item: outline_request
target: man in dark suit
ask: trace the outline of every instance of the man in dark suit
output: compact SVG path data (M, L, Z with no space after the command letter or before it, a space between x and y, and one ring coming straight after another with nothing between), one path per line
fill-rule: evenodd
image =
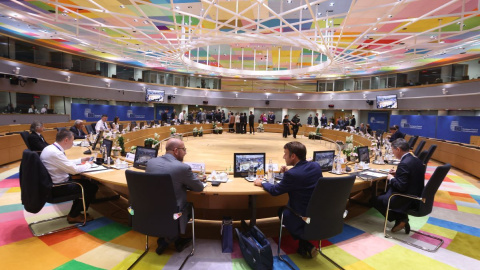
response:
M29 135L27 139L30 146L30 150L35 151L39 151L41 152L45 147L49 145L45 140L42 135L42 134L44 130L43 123L42 123L38 121L35 121L31 124L30 129L31 133Z
M322 117L320 119L320 123L322 127L326 127L327 125L327 118L324 113L323 115L322 113Z
M354 115L351 116L350 125L353 126L355 129L356 124L356 120Z
M318 127L319 123L318 113L316 113L314 119L314 126L317 127Z
M249 125L250 133L251 135L253 131L253 134L255 134L254 123L254 115L252 111L250 111L250 114L248 119Z
M161 115L161 117L162 125L166 123L168 123L168 109L166 109L166 111L165 109Z
M287 205L300 215L306 216L307 207L313 192L320 177L322 177L322 170L320 165L316 162L306 162L306 148L301 142L293 141L284 145L284 158L287 166L293 166L293 168L287 170L286 166L282 166L280 172L284 173L283 180L279 183L274 185L267 182L263 182L259 178L255 182L255 186L262 186L270 195L277 196L286 193L289 195L289 201ZM298 237L304 231L305 222L293 213L287 208L283 209L284 219L284 224L294 239L299 239L299 249L296 251L303 256L311 258L315 256L317 251L311 243Z
M424 187L425 167L421 161L410 153L409 152L409 146L407 141L403 139L397 139L392 144L392 151L396 158L401 160L395 172L392 169L387 177L388 181L388 188L387 192L373 199L373 204L376 209L385 216L389 197L394 193L406 194L420 197ZM405 228L406 233L409 234L410 228L408 221L408 216L405 212L412 207L415 202L412 200L401 197L394 197L390 204L390 209L388 219L390 221L395 221L395 224L391 232L397 232Z
M77 120L74 122L74 126L71 127L70 130L74 135L74 139L84 139L86 135L84 131L83 132L84 125L82 120Z
M149 160L146 167L146 173L156 173L169 174L171 175L175 193L177 200L177 205L179 209L183 209L187 203L187 189L198 192L203 191L204 187L202 183L197 179L194 176L189 165L183 163L184 156L186 155L186 149L183 141L176 139L171 139L167 141L166 148L166 154L160 157L154 158ZM191 240L190 238L183 238L174 237L170 238L160 238L157 240L158 246L156 250L157 255L161 255L170 244L170 243L175 242L175 247L178 252L182 251ZM180 233L185 234L185 229L189 219L188 215L182 215L179 220L180 226Z
M391 136L390 137L389 142L391 142L391 143L400 138L402 138L402 140L405 136L406 135L401 132L400 131L397 126L391 126L390 129Z

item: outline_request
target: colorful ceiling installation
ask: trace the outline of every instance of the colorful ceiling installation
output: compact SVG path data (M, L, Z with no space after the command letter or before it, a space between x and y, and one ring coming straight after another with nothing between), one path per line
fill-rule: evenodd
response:
M248 77L277 79L300 78L320 78L367 74L406 69L441 63L446 59L459 60L477 55L480 48L480 33L479 0L317 0L168 0L0 0L0 31L30 39L38 43L132 65L179 72L230 77Z

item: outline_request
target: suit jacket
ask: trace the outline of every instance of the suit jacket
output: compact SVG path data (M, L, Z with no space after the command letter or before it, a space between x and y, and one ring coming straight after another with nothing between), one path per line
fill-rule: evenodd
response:
M43 138L43 136L39 135L35 132L31 132L33 133L30 133L27 139L30 146L30 150L35 151L42 151L45 147L49 145Z
M320 118L321 124L321 126L326 126L327 124L327 117L322 117Z
M392 142L399 138L403 138L406 136L403 133L398 130L390 137L389 141Z
M249 120L248 120L251 125L253 126L254 124L254 114L250 114L252 115L249 115Z
M356 126L356 119L354 118L353 117L350 121L350 125L354 127Z
M320 177L322 177L322 172L321 167L318 163L314 162L300 161L291 169L285 172L283 179L279 184L273 185L269 183L263 183L263 188L273 196L277 196L288 192L289 197L288 206L301 215L306 216L307 207L313 192ZM291 234L297 237L303 234L305 222L292 213L288 209L284 209L284 224Z
M426 168L420 160L408 152L401 160L397 168L395 176L389 182L389 187L386 193L378 197L385 207L387 206L389 197L394 193L407 194L417 196L421 196L424 187L425 171ZM398 197L392 199L391 208L395 211L400 212L404 212L415 204L415 202L411 200Z
M314 119L314 125L316 128L319 124L319 120L317 116L315 116Z
M74 126L73 125L70 129L70 130L74 135L74 139L84 139L86 135L82 129L78 129Z
M21 199L24 206L25 210L31 213L38 213L49 199L51 195L52 181L48 172L42 163L38 154L35 152L28 150L24 150L19 172L21 192Z
M179 210L183 209L187 202L187 189L198 192L203 190L204 188L203 184L195 178L189 165L177 160L173 155L167 153L163 156L151 159L147 162L146 171L148 173L156 173L169 174L171 175L178 206ZM188 219L187 215L183 215L179 221L181 234L184 234Z

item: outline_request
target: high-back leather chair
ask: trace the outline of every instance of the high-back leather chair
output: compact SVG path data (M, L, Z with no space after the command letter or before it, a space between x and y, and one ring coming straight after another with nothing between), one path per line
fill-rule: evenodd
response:
M287 206L290 211L306 222L303 233L299 235L302 239L310 241L313 240L319 240L319 253L329 261L339 268L344 269L323 253L321 249L321 240L329 238L339 234L343 231L345 209L353 184L355 180L355 176L346 176L342 177L330 177L332 178L323 177L319 179L308 205L305 218L300 215ZM283 222L283 211L280 222L280 228L278 248L278 258L294 269L280 254Z
M126 178L130 196L129 201L134 213L132 216L132 229L146 235L146 248L142 255L131 265L129 269L133 268L149 250L148 241L148 236L166 237L170 238L179 235L179 220L173 218L175 213L181 213L187 215L188 208L178 210L177 202L171 177L169 174L155 174L126 170ZM185 259L180 268L181 269L189 258L194 255L195 244L194 213L193 205L187 205L191 207L192 217L192 229L193 243L191 252Z
M422 150L425 145L426 141L424 140L422 140L416 148L414 152L414 155L418 157Z
M24 142L28 149L30 149L30 146L28 141L28 137L30 133L27 131L22 131L24 132L20 132L20 134Z
M394 237L388 234L386 229L388 220L389 208L390 202L393 197L398 196L418 201L418 204L414 204L414 208L409 209L406 214L417 217L422 217L427 215L431 213L433 208L434 198L437 191L446 176L451 168L451 164L445 164L445 165L437 167L425 186L423 191L421 197L414 196L412 195L395 193L391 195L388 201L387 209L384 226L384 236L387 238L391 238L421 249L426 251L433 252L437 251L443 243L443 239L418 231L412 230L415 233L420 234L429 238L437 240L438 244L432 249L430 249L402 239Z
M53 184L50 175L40 159L40 157L36 152L26 149L23 153L19 173L21 193L21 199L24 206L25 210L31 213L38 213L47 202L52 204L64 202L80 198L84 201L83 187L79 183L73 182L69 182L57 184ZM83 203L84 215L84 222L71 226L63 227L42 233L36 233L34 227L39 224L49 222L66 217L66 215L30 223L29 228L34 236L40 236L70 229L85 225L86 215L86 210L85 203ZM57 196L53 196L52 191L54 188L66 185L80 185L80 192L75 192L69 195Z
M424 150L419 154L418 159L420 159L424 165L426 165L424 161L425 161L425 159L428 154L428 150Z
M88 134L96 134L95 129L95 128L90 125L85 125L85 127L87 131Z
M96 134L96 123L91 123L91 125L90 125L92 129L92 133L95 134ZM90 134L90 131L89 132Z
M427 165L432 156L435 151L437 147L438 146L434 144L433 146L432 144L428 150L428 152L424 160L424 164Z
M410 137L410 138L408 142L410 149L413 149L418 139L418 136L414 136Z

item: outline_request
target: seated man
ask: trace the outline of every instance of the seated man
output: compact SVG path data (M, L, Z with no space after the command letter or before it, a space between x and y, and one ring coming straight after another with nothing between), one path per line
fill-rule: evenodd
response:
M70 130L74 135L74 139L84 139L86 135L84 131L83 132L84 125L82 120L75 120L74 124L70 129Z
M392 151L396 158L401 160L395 172L392 169L387 177L388 181L388 187L387 192L373 199L373 205L381 214L385 216L389 197L394 193L406 194L416 196L421 196L424 187L425 167L421 161L410 153L409 152L409 146L407 141L403 139L397 139L392 144ZM408 235L410 228L408 221L408 215L404 212L413 206L412 205L416 201L398 196L393 198L390 204L390 209L388 219L390 221L395 221L395 224L391 231L395 233L405 228L405 231Z
M391 136L390 137L389 142L391 142L391 143L400 138L404 138L406 136L399 130L398 126L391 126L390 129Z
M179 209L183 209L187 203L187 188L195 192L203 191L204 186L199 180L195 178L189 165L183 163L183 159L186 154L186 149L183 141L176 139L171 139L167 141L166 148L166 154L160 157L154 158L149 160L146 167L146 173L152 173L171 174L174 190L177 200L177 205ZM170 244L170 243L175 242L175 247L178 252L181 252L191 240L191 238L181 238L174 237L170 238L160 238L157 240L158 246L156 250L157 255L161 255ZM180 226L180 233L184 234L189 219L188 215L182 215L179 220Z
M31 124L30 129L31 133L29 135L27 139L28 142L30 146L30 150L33 151L41 152L43 149L49 145L45 140L41 133L43 133L44 130L43 123L42 123L38 121L35 121Z
M98 189L97 185L89 180L85 179L71 179L70 174L77 174L83 172L91 167L92 162L89 162L90 157L74 160L67 159L64 151L70 149L73 144L74 137L72 132L67 130L62 130L57 133L55 143L46 147L40 156L40 158L45 166L51 177L54 184L65 183L63 182L72 181L77 182L81 184L84 190L85 204L87 210L92 199L93 200ZM82 223L84 220L84 215L80 215L83 208L83 204L81 199L74 200L70 211L67 217L67 221L70 223ZM66 185L54 188L52 192L54 196L60 196L80 192L80 187L77 185ZM87 221L94 219L87 214ZM86 164L80 165L83 161Z
M96 132L98 135L100 131L106 131L111 130L108 127L107 121L108 119L108 115L103 114L101 118L97 123L95 127Z
M261 186L274 197L288 192L289 196L288 206L300 215L305 216L308 204L318 181L322 176L322 170L320 165L316 162L306 162L306 147L300 142L295 141L285 144L284 149L284 158L287 166L295 166L288 171L284 165L280 171L285 173L283 179L280 183L273 185L267 182L263 182L259 179L255 180L255 185ZM287 229L294 238L299 240L299 247L297 251L301 256L312 258L317 255L317 249L308 241L300 238L305 226L305 222L298 217L289 210L283 210L284 216L284 224Z

